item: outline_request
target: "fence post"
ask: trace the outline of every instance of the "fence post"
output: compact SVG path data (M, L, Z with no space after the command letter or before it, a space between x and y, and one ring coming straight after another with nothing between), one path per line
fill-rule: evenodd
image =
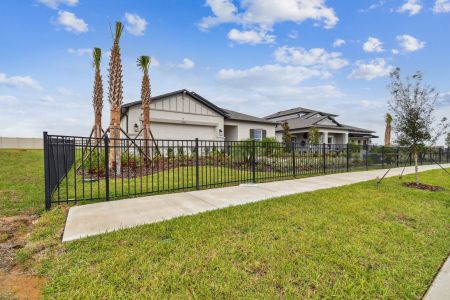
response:
M195 167L196 185L196 190L200 190L199 173L199 140L197 137L195 140L195 152L196 158L195 163Z
M253 183L256 183L256 142L253 138L252 143L252 177Z
M296 175L296 170L295 153L295 146L294 142L291 142L292 156L292 160L293 176L295 179Z
M45 132L43 132L44 155L44 167L45 187L45 208L46 210L50 210L51 206L51 195L50 188L49 159L49 151L48 138L48 134L45 130Z
M326 174L326 145L327 144L323 143L323 173Z
M350 154L349 143L347 143L346 152L346 171L349 172L349 166Z
M109 201L109 139L107 135L105 134L104 138L105 152L104 164L105 172L105 195L106 201Z

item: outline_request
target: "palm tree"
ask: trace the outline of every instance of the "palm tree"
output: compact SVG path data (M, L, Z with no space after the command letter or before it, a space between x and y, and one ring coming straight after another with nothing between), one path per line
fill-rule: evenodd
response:
M103 89L102 78L100 69L101 57L101 48L94 48L93 53L93 66L95 69L94 90L93 99L93 106L95 115L94 128L94 138L101 138L102 123L101 121L102 117L103 101Z
M114 39L114 43L111 52L109 67L109 93L108 93L110 105L110 136L112 140L111 144L112 146L110 150L110 167L115 167L115 172L120 173L120 162L121 164L120 155L120 123L121 107L123 99L122 74L122 67L119 43L123 28L123 24L120 22L116 22L116 25Z
M392 116L388 113L386 113L385 119L386 123L385 136L385 146L390 146L391 144L391 139L392 121Z
M140 56L137 60L137 66L143 71L143 75L141 89L141 96L143 116L143 123L144 141L145 153L147 157L149 153L149 146L148 141L150 137L150 112L151 90L150 81L148 73L151 60L150 56Z

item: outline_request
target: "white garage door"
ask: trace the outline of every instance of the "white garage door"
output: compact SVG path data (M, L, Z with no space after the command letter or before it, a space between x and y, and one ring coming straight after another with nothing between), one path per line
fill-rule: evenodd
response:
M158 123L151 123L151 129L155 139L181 140L193 140L198 137L201 140L215 140L216 136L215 127L211 126L204 126L188 125L180 124Z

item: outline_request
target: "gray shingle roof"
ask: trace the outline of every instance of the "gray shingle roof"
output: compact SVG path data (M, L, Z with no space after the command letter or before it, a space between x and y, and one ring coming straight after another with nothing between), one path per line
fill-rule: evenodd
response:
M221 115L226 119L242 121L269 124L275 124L275 122L267 120L263 118L256 117L249 115L226 109L221 108L217 106L203 97L198 94L194 92L184 89L164 94L153 97L152 98L154 101L175 95L182 93L184 93L190 96L206 106L210 108L215 111ZM141 105L141 101L136 101L128 103L122 105L122 113L125 114L128 108L137 105Z
M267 120L262 118L256 117L249 115L226 109L221 108L228 114L228 117L226 119L243 121L260 123L271 124L275 125L276 123L272 121Z
M319 113L310 113L310 114L297 118L286 120L291 130L305 129L309 129L311 127L321 128L328 129L336 129L347 130L351 132L358 133L371 134L375 132L373 131L343 124L341 124L332 117L328 116L315 117L313 116ZM329 119L334 122L336 126L325 125L317 124L324 119ZM278 132L282 131L281 124L280 122L276 129L277 133Z
M173 92L167 93L160 95L152 97L151 99L156 101L157 100L175 95L184 93L190 96L206 106L210 108L218 113L223 116L226 117L226 113L222 109L206 99L194 92L189 91L185 89L181 89L183 90L178 90ZM126 109L130 107L141 104L141 101L135 101L133 102L127 103L122 105L122 113L125 113Z
M280 111L276 113L263 117L266 119L271 119L275 118L289 115L299 113L316 113L318 112L324 115L328 115L333 117L337 117L337 115L319 111L309 109L301 107L295 107L297 108L287 109L289 110Z

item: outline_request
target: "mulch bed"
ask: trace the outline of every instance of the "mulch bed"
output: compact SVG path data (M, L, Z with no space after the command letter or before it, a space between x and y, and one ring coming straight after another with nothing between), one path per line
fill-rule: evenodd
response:
M403 183L403 186L414 188L422 190L426 190L435 192L444 190L444 188L443 187L430 185L424 184L420 184L422 183L417 184L414 182L405 182L407 183Z

